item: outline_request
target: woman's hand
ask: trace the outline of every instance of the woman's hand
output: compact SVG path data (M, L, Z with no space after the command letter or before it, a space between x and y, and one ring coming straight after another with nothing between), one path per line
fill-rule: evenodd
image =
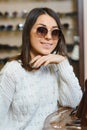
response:
M48 54L50 55L41 56L39 55L35 57L31 60L29 64L30 64L31 68L36 68L36 69L42 66L43 64L45 66L49 64L58 64L67 58L63 56L56 54L58 55L52 54Z

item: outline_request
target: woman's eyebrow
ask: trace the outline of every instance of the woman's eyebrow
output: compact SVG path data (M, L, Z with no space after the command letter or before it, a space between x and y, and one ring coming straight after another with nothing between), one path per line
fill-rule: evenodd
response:
M47 27L45 24L40 23L36 25L41 25ZM58 26L52 26L52 28L58 28Z
M40 23L36 25L41 25L46 27L46 25L44 24Z
M58 26L53 26L53 28L58 28Z

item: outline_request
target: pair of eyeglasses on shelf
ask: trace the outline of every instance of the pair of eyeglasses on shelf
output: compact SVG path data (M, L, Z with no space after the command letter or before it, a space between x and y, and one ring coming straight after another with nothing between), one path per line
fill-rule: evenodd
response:
M62 26L63 29L69 29L69 25L70 27L69 23L63 23Z
M60 18L67 17L72 17L77 16L77 12L71 12L63 13L57 12L57 13Z
M13 17L17 17L17 12L16 11L11 13L7 11L3 12L0 11L0 18L4 18Z
M14 26L10 24L11 25L0 25L0 31L14 31L19 30L17 31L22 31L23 29L24 24L20 23Z
M21 24L16 25L16 30L21 31L23 30L24 24L20 23Z
M13 29L13 25L0 25L0 31L12 31Z
M1 12L0 10L0 18L18 18L16 17L22 18L26 18L28 13L28 11L26 10L24 10L20 12L15 11L11 12L5 11L6 12Z
M13 17L11 18L17 17L18 13L15 11L11 13L7 11L5 12L4 13L3 17L8 18L9 17Z
M4 43L6 44L0 43L0 50L17 50L21 48L22 47L15 46L11 46L7 43L8 44Z

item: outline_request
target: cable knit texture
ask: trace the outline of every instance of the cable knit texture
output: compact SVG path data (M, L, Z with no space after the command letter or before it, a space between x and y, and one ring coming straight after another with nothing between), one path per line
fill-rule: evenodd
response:
M0 73L0 130L42 130L44 122L47 116L57 110L58 110L57 101L63 106L65 106L76 107L79 103L81 99L82 95L81 86L80 88L78 80L74 75L72 67L69 63L67 59L57 65L54 65L54 64L46 66L42 66L40 69L31 71L29 72L22 68L21 63L17 61L12 61L7 63L3 68Z

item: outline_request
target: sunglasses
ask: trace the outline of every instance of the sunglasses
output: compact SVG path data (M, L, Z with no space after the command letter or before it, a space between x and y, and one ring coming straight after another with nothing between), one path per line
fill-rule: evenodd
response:
M38 36L38 37L45 38L45 37L47 34L48 33L48 29L45 27L38 27L36 32ZM51 31L51 36L53 40L58 40L60 38L61 34L61 30L59 29L55 29Z
M0 25L0 31L6 31L4 30L8 31L12 31L13 27L13 25Z

